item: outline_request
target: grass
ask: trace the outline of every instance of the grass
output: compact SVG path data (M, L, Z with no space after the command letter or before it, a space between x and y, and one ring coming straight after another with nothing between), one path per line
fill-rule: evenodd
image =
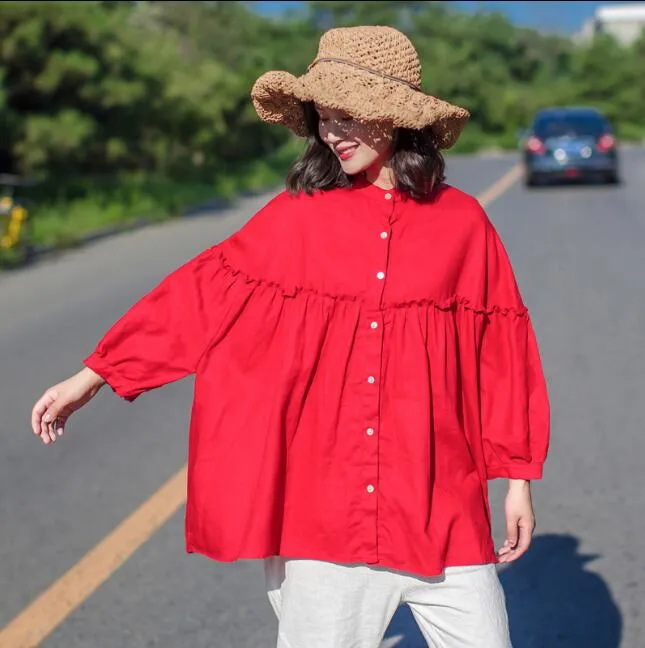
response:
M294 138L268 158L249 163L239 168L229 168L209 182L197 181L180 181L157 177L131 175L98 184L84 180L64 185L64 193L58 190L59 198L52 198L52 188L45 188L47 193L36 196L29 220L29 240L34 247L51 247L62 248L78 245L86 236L110 228L124 228L140 221L158 222L179 216L189 208L211 200L228 201L245 192L266 190L281 182L291 162L301 152L302 142ZM517 150L516 135L486 136L474 129L465 131L451 154L473 153L484 148L496 148L502 150ZM11 265L21 258L21 250L0 250L0 265ZM623 128L621 134L626 139L641 139L643 132L641 126Z
M158 222L179 216L188 209L215 199L221 202L230 201L242 193L266 190L280 182L291 162L299 152L299 142L291 141L270 157L250 163L241 168L230 168L209 182L181 181L158 177L127 175L120 178L112 178L101 183L82 180L65 185L56 198L51 197L55 190L50 187L40 187L40 195L33 193L34 207L30 209L28 236L30 242L36 249L44 247L64 248L78 245L87 236L104 230L125 228L141 221ZM13 265L21 256L21 250L0 251L0 265Z
M182 209L192 204L212 198L216 192L216 186L199 183L177 183L161 179L137 181L124 177L118 190L108 190L104 189L70 201L60 201L39 204L31 213L32 225L32 241L35 246L72 246L88 234L110 227L127 226L139 220L158 221L170 218L180 213Z

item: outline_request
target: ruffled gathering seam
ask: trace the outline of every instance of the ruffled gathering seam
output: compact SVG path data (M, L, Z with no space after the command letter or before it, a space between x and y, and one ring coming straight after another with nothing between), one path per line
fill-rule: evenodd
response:
M443 310L447 311L451 310L456 306L461 306L464 310L468 310L479 315L489 315L498 314L507 317L515 317L520 318L528 316L528 311L526 307L521 308L493 306L485 307L474 304L467 298L458 295L454 295L442 301L431 299L414 300L392 304L391 307L396 308L408 308L412 306L432 306L439 310Z
M432 298L391 303L384 306L384 310L408 308L415 306L432 306L438 310L447 311L451 310L458 306L480 315L491 315L496 314L508 317L515 317L520 318L528 316L528 310L525 306L520 308L512 307L502 307L494 305L487 307L474 304L467 298L458 295L454 295L442 301ZM231 266L223 252L218 250L219 259L223 270L232 276L240 279L248 284L269 288L275 291L285 298L293 298L301 294L337 301L359 302L361 298L350 295L335 295L297 286L288 289L277 282L255 278L238 269Z

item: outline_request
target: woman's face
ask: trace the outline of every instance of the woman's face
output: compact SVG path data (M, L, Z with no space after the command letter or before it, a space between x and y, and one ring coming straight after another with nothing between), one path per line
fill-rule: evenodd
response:
M344 112L315 105L319 118L319 133L322 140L326 143L339 159L343 171L349 176L368 171L377 174L390 157L393 139L393 126L385 122L359 122Z

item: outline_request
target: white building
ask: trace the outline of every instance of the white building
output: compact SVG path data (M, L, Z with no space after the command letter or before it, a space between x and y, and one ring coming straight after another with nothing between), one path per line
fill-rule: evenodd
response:
M593 17L586 21L576 39L583 41L593 40L594 35L604 33L612 35L621 43L628 45L639 37L645 28L645 3L634 3L636 4L608 5L598 7Z

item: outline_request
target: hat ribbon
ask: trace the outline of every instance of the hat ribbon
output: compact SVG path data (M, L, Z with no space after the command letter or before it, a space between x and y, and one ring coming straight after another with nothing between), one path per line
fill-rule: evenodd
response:
M344 64L366 72L392 81L403 84L416 91L421 91L421 87L415 84L409 82L398 77L392 76L359 64L352 61L339 58L327 57L323 57L315 60L307 69L310 70L319 63L324 62L334 62Z

